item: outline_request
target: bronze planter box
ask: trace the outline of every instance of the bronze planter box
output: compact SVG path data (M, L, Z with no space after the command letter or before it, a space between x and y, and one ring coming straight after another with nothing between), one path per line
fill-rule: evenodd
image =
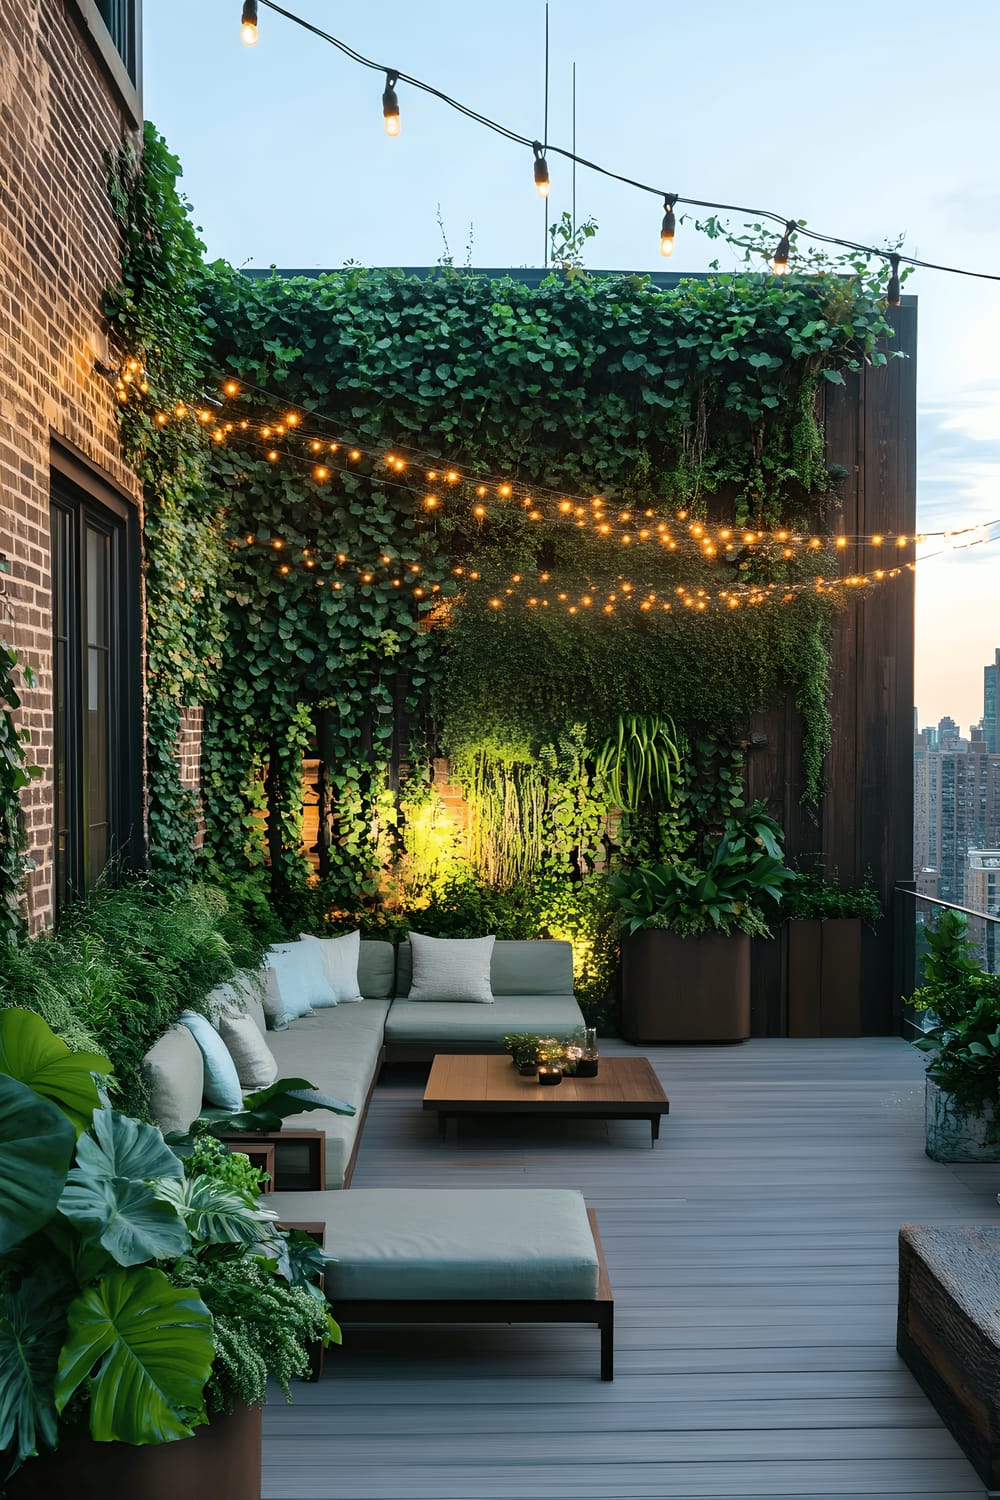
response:
M621 1034L626 1041L640 1043L732 1042L746 1040L750 1034L750 986L751 940L746 934L681 937L667 930L643 929L625 938L622 945L622 971Z
M213 1418L208 1425L197 1428L192 1437L164 1444L134 1446L121 1443L98 1443L86 1438L68 1442L57 1451L26 1462L5 1491L11 1500L120 1500L261 1500L261 1406L238 1403L232 1415Z
M788 922L787 966L788 984L788 1035L801 1037L856 1036L861 1035L861 963L862 923L859 917L817 920L795 919Z

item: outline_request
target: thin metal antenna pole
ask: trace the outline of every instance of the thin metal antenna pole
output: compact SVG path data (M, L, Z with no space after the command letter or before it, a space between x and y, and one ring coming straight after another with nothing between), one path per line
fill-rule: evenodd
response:
M545 8L544 103L544 148L547 153L548 142L549 100L549 6L547 2ZM547 268L549 261L549 201L547 196L544 201L544 228L543 267Z
M576 126L577 122L576 66L576 65L575 60L572 67L572 150L573 154L572 173L572 224L574 237L576 233L577 221L576 190L576 176L577 164L576 160L577 146Z

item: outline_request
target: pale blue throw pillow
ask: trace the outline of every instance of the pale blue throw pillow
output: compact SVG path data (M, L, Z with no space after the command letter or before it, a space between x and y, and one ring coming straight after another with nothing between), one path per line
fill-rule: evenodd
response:
M292 1021L311 1014L314 1009L335 1006L338 998L326 978L318 944L298 942L272 946L266 956L267 975L264 1007L270 1027L274 1030L283 1029Z
M204 1069L204 1098L210 1105L237 1113L243 1108L243 1096L236 1066L221 1036L206 1018L194 1012L184 1012L178 1019L191 1033L202 1052Z

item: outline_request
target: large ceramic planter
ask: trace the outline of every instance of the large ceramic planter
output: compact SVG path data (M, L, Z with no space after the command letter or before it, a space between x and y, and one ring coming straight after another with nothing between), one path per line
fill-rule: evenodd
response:
M119 1443L97 1443L87 1440L71 1443L54 1453L28 1462L6 1489L10 1500L119 1500L261 1500L261 1406L240 1404L232 1415L213 1419L208 1425L197 1429L192 1437L165 1444L136 1447Z
M787 975L788 1035L804 1037L837 1036L859 1036L861 1031L861 919L856 917L819 920L794 919L788 922Z
M729 1042L746 1040L750 1033L750 937L744 934L682 937L665 930L644 929L627 937L622 944L622 991L620 1028L623 1039L636 1043Z
M992 1163L1000 1162L1000 1131L992 1141L987 1138L994 1118L991 1112L982 1116L970 1115L957 1106L953 1097L943 1091L928 1078L925 1089L926 1154L935 1161L957 1163L961 1162Z

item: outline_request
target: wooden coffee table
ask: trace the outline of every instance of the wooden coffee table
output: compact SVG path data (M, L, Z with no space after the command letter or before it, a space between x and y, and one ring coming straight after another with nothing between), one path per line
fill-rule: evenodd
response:
M659 1138L660 1118L669 1112L669 1101L646 1057L601 1057L597 1078L566 1077L556 1086L540 1086L535 1078L521 1076L506 1054L477 1055L449 1054L435 1055L423 1097L423 1109L437 1112L441 1137L445 1137L449 1119L474 1114L631 1119L648 1119L651 1129L651 1146Z

